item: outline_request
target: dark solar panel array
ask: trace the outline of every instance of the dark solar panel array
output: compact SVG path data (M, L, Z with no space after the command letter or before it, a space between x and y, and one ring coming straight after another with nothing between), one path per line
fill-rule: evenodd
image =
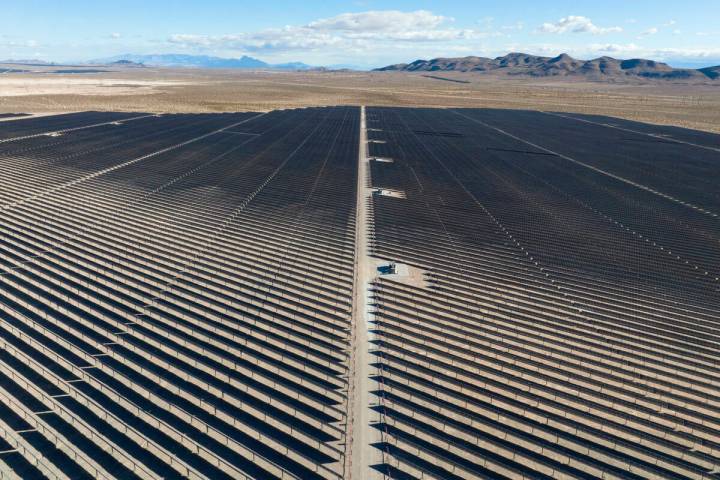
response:
M140 113L112 112L81 112L51 116L41 116L29 118L23 118L2 123L0 130L0 142L17 137L28 136L73 129L82 128L92 125L103 123L120 121L148 115Z
M522 478L720 479L720 225L716 216L720 199L720 154L693 145L659 142L644 135L539 113L479 110L367 109L370 155L392 158L393 162L371 162L372 187L404 191L407 197L372 196L372 249L376 257L423 268L429 286L421 287L381 276L374 284L378 415L378 444L383 461L373 467L390 479Z
M648 124L614 117L610 117L598 115L580 114L574 114L562 113L562 117L588 122L599 126L603 126L629 130L633 132L652 136L672 142L690 142L705 147L716 148L720 148L720 135L710 133L702 131L673 126L664 125Z
M91 113L8 122L0 125L0 137L16 139L0 144L0 463L3 478L157 478L339 479L343 476L347 378L347 355L352 298L359 110L351 107L278 111L267 114L181 115L152 116ZM21 137L65 129L61 137Z
M361 109L334 107L256 113L158 115L94 112L0 122L0 479L157 479L166 478L345 479L355 460L373 459L363 478L416 479L500 478L720 479L720 186L720 155L716 136L594 117L494 110L367 108L369 178L367 233L372 256L389 272L422 271L423 281L403 279L402 274L379 275L371 284L372 455L346 457L347 414L363 384L349 386L354 346L352 314L356 277L356 211ZM348 443L368 436L350 429Z

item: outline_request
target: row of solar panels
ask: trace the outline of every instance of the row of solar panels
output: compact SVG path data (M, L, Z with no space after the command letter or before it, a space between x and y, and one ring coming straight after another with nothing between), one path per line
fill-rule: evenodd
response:
M0 370L0 478L344 478L347 364L353 280L359 109L331 108L253 114L164 116L95 114L38 119L16 120L0 151ZM566 139L603 137L602 129L579 130L567 118L546 129L523 112L406 110L368 108L372 187L402 194L372 196L370 232L374 256L424 269L427 286L382 278L373 284L376 399L379 463L372 468L388 478L718 478L720 447L717 278L715 274L718 234L704 177L714 172L711 156L697 155L679 191L636 174L637 139L611 138L613 163L594 145ZM678 156L661 143L651 154L667 169Z
M355 228L354 217L359 109L329 108L255 114L142 117L114 124L98 113L84 119L100 126L0 143L0 346L0 430L4 476L11 478L269 478L334 479L343 477L348 334L352 297ZM47 127L70 127L54 118ZM17 138L32 134L15 127Z
M720 301L715 275L720 237L714 219L661 194L662 185L633 185L642 179L627 178L638 165L629 152L620 163L607 160L595 145L580 147L560 129L520 120L526 113L368 108L372 187L404 192L406 198L378 195L372 198L372 246L374 256L424 269L428 288L381 276L374 284L374 326L377 391L377 448L383 460L373 467L389 479L519 478L720 478ZM706 178L686 177L683 189L706 189ZM535 137L552 138L550 149L540 139L524 143L524 131L532 131ZM659 161L670 162L663 145L652 146ZM610 142L602 147L620 157L624 145ZM703 168L720 174L717 159ZM576 164L574 152L589 148ZM503 118L502 132L492 127Z

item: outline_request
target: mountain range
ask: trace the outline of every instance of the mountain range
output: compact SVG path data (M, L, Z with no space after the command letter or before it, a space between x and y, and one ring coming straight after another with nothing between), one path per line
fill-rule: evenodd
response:
M585 77L589 79L615 79L632 78L705 81L720 79L720 66L697 69L688 69L674 68L665 63L643 59L621 60L606 56L590 60L577 60L565 53L555 57L536 56L522 53L511 53L504 56L493 58L471 56L459 58L437 58L429 60L417 60L411 63L397 64L375 69L375 71L434 72L493 72L511 75L524 75L538 77L555 77L559 76L576 77Z
M301 62L295 62L280 64L272 64L247 56L239 58L228 58L200 55L174 54L151 54L147 55L125 54L107 58L97 59L88 62L94 64L116 64L120 62L130 62L147 66L172 67L212 68L231 69L272 69L295 70L306 70L314 68Z
M6 59L4 60L0 60L0 64L22 65L31 66L50 66L55 65L54 63L36 59Z

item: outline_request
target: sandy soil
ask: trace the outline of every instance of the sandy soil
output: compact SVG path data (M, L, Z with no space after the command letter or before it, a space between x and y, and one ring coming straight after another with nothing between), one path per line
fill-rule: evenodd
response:
M79 74L54 74L48 72L0 74L0 112L60 112L90 110L181 112L265 111L274 109L329 105L369 105L532 109L609 115L652 123L667 124L720 132L720 84L694 85L668 82L648 83L596 83L565 80L500 77L478 74L440 74L455 81L438 80L419 73L365 72L258 72L221 70L114 68L110 72Z
M169 81L158 81L134 80L130 83L123 79L101 78L94 79L90 78L73 78L51 77L33 78L29 77L21 78L6 75L0 77L0 97L28 96L39 95L45 96L62 95L101 95L105 96L122 95L133 95L143 93L152 93L156 91L155 87L163 87L183 85L183 82Z

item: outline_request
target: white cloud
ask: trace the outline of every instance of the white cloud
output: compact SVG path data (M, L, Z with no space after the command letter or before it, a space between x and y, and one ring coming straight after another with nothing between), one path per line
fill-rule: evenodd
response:
M588 33L596 35L621 32L622 28L618 26L608 27L599 27L593 24L589 18L582 16L570 16L559 19L559 21L552 23L544 23L536 30L540 33L546 33L561 34L569 32L572 33Z
M507 31L519 31L524 29L524 22L516 22L515 24L511 25L505 25L501 27L502 30Z
M410 12L405 12L393 10L385 11L370 11L358 13L347 13L324 19L317 20L308 24L306 28L322 31L367 32L388 32L414 30L432 30L442 24L453 20L452 18L436 15L429 11L421 10Z
M602 53L620 54L624 55L640 51L641 47L633 43L628 44L593 44L589 45L590 50L595 52Z
M349 34L344 36L347 39L388 40L420 42L448 41L459 40L469 40L487 37L488 34L469 29L445 29L443 30L430 30L424 31L420 30L391 32L384 32L381 34L374 32L362 32Z
M657 27L652 27L645 30L640 33L637 38L639 39L659 33L662 30L673 26L677 24L677 20L671 20ZM679 35L680 31L676 29L671 32L675 35Z
M720 48L715 47L707 48L696 47L684 48L648 48L634 43L622 44L612 44L589 44L586 48L577 53L583 58L588 58L599 55L610 55L620 59L635 58L643 58L666 62L676 60L686 61L693 60L709 60L716 59L720 60Z
M214 38L221 38L223 37L212 37L204 35L188 34L172 34L168 39L169 43L177 44L185 46L198 46L207 47L211 46L215 42ZM230 37L229 36L225 36L224 38Z
M115 32L110 34L110 38L115 39L120 39L122 35L119 33Z
M648 36L654 35L658 33L659 29L656 27L652 27L640 33L639 37L637 38L642 38Z
M669 48L657 49L652 51L655 57L662 59L720 59L720 47L703 48L701 47L693 47L689 48Z

